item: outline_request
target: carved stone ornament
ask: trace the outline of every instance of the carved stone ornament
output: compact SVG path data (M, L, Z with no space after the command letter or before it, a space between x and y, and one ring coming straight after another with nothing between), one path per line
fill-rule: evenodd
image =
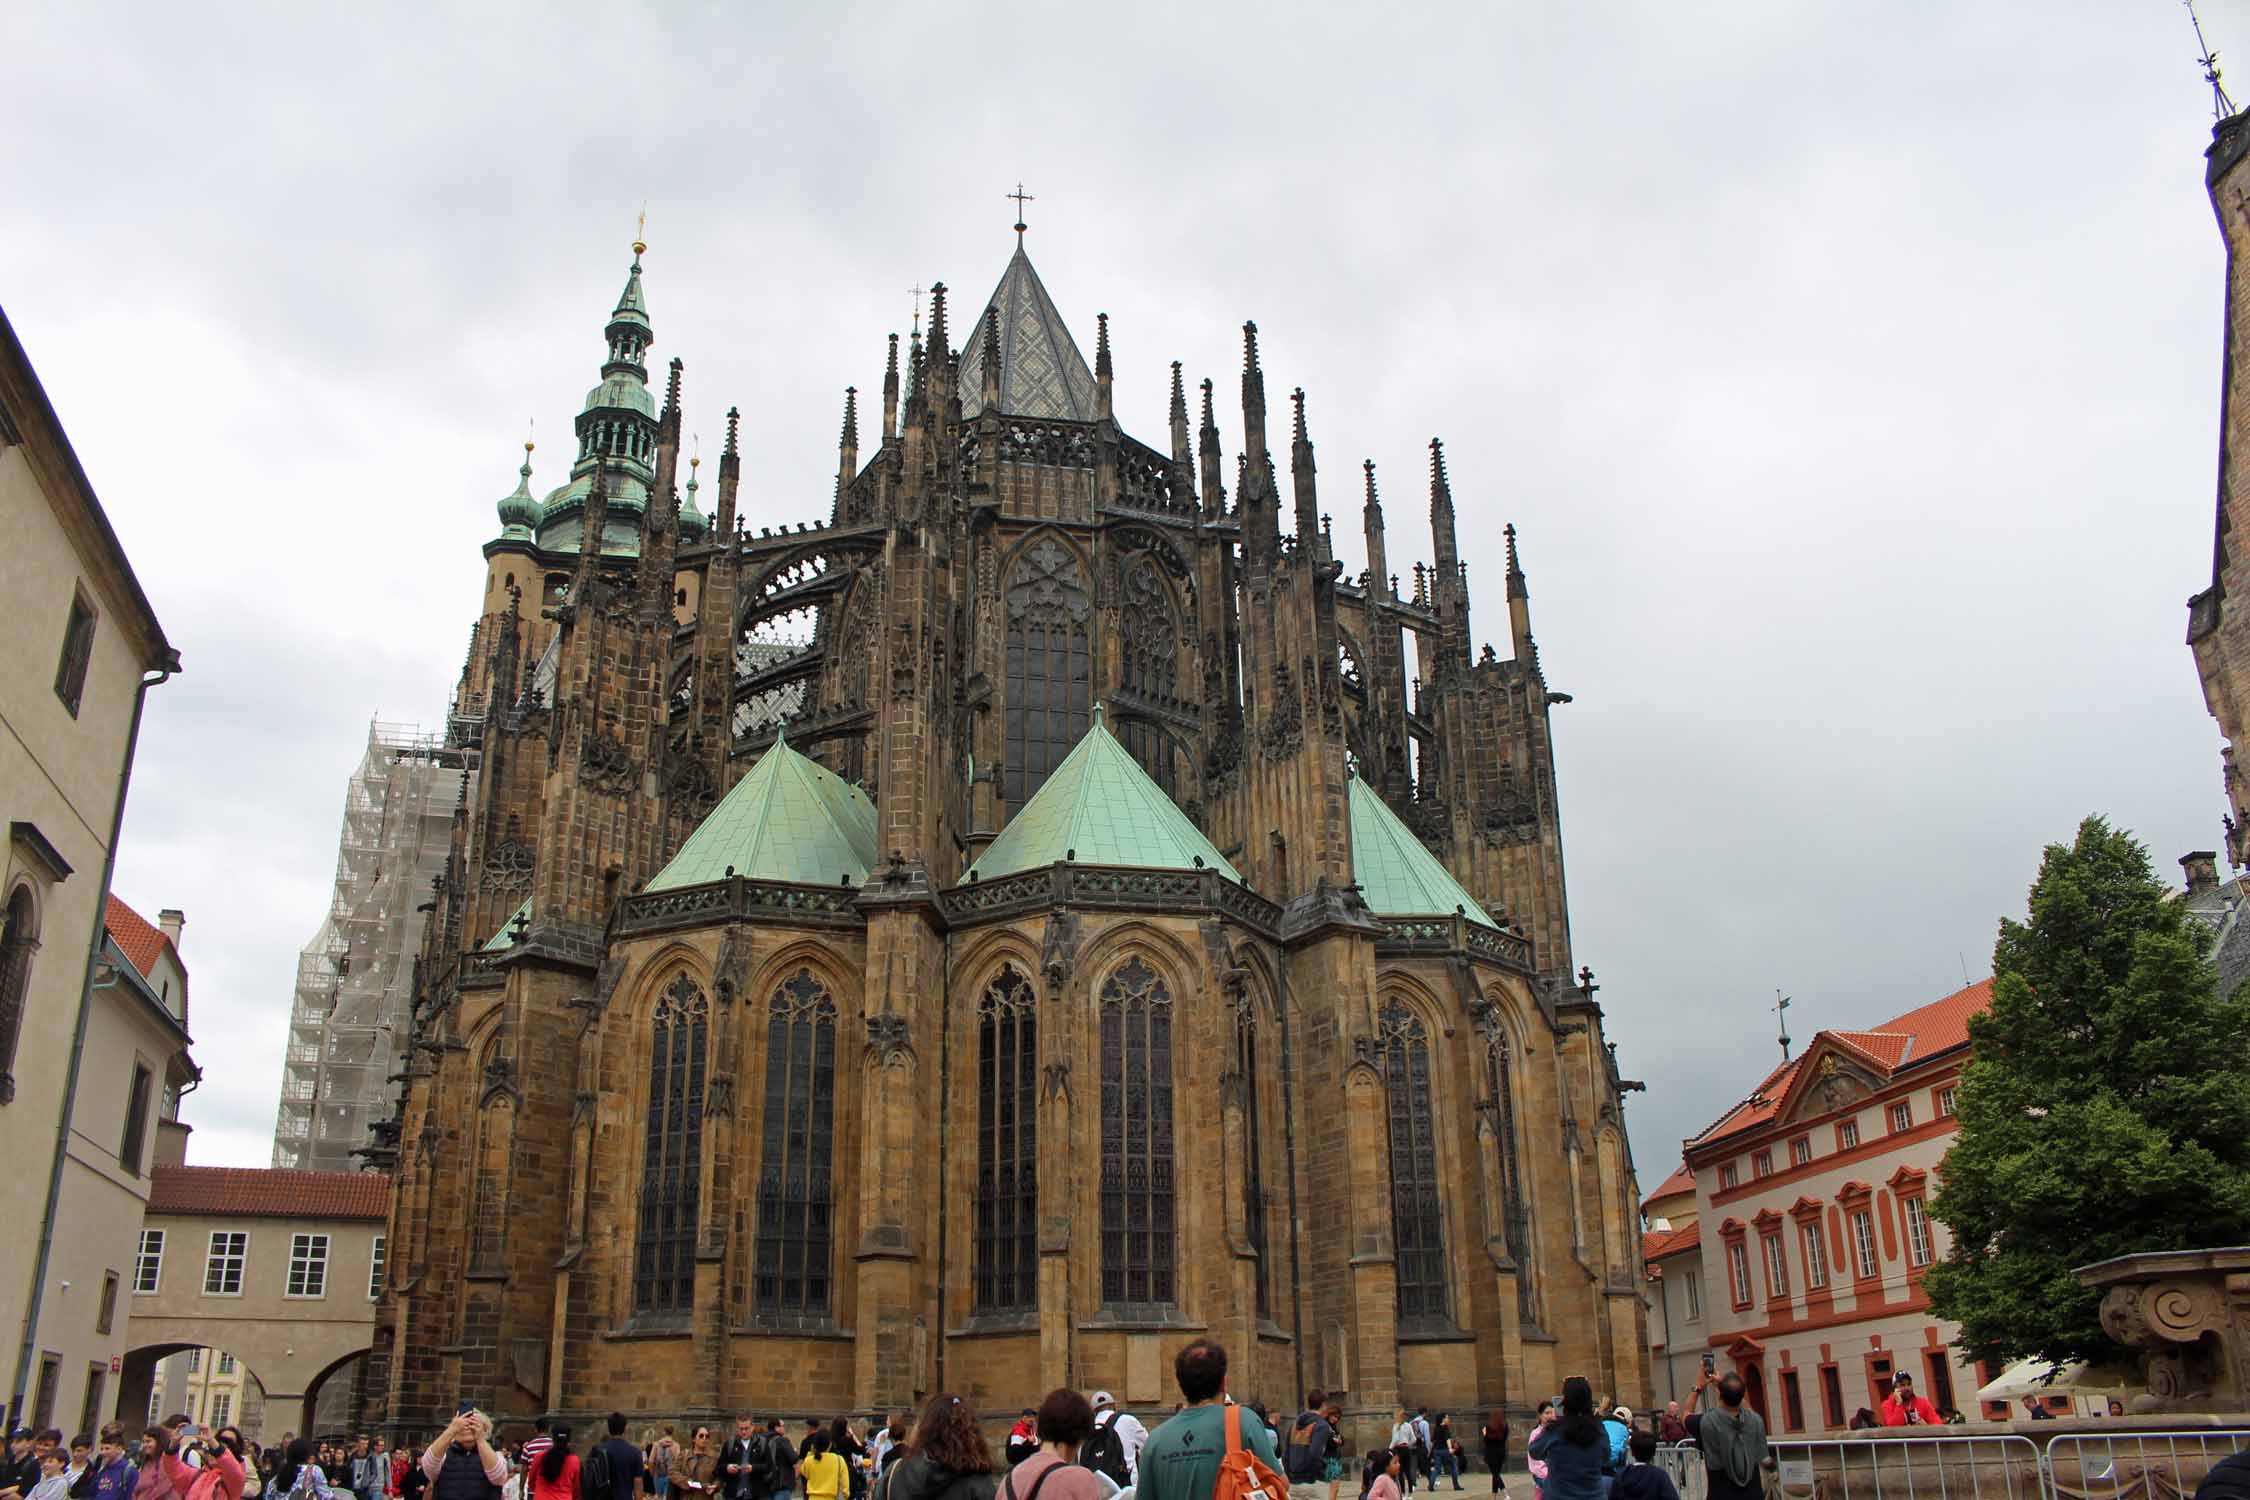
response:
M884 1011L866 1017L870 1062L880 1067L911 1064L912 1048L908 1018L898 1012Z
M1478 841L1489 848L1536 842L1540 836L1539 804L1521 769L1510 767L1502 771L1496 795L1478 807L1476 818L1476 830Z
M1057 910L1050 915L1046 926L1041 959L1042 969L1051 986L1059 990L1069 979L1074 970L1079 939L1079 931L1076 916L1068 910Z
M1063 615L1074 623L1084 623L1091 613L1091 594L1080 566L1071 553L1049 537L1029 549L1014 565L1005 595L1006 608L1011 619L1031 615Z
M666 772L666 786L673 800L692 812L699 813L709 810L718 800L718 792L710 771L694 745L674 748L669 754Z
M1274 669L1272 702L1259 727L1258 735L1260 752L1269 760L1286 759L1297 751L1303 743L1303 722L1302 711L1292 674L1285 663L1277 662Z
M536 853L533 844L511 837L496 843L487 854L484 864L482 878L484 889L496 893L511 893L527 889L535 873Z
M582 756L582 782L589 790L609 795L621 795L631 790L639 776L639 771L623 743L597 731L587 735Z
M1432 795L1419 796L1399 810L1408 826L1426 846L1441 854L1451 847L1452 831L1450 810L1442 798Z

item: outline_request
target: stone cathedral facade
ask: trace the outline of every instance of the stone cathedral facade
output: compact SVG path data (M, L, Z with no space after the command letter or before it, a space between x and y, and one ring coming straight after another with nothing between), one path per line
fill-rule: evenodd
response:
M652 334L638 246L563 486L504 497L451 730L473 764L424 945L400 1106L368 1153L398 1183L368 1388L371 1414L400 1431L430 1431L466 1396L505 1418L548 1412L676 1419L903 1409L945 1389L1002 1418L1059 1384L1109 1388L1153 1417L1172 1405L1171 1354L1201 1333L1228 1345L1236 1395L1288 1409L1308 1385L1333 1390L1371 1433L1398 1403L1525 1412L1571 1372L1638 1404L1648 1396L1637 1208L1617 1071L1589 973L1573 975L1549 711L1511 530L1505 657L1475 643L1444 455L1429 445L1430 560L1399 585L1372 463L1357 475L1367 569L1346 570L1324 519L1303 392L1272 437L1255 328L1246 325L1233 463L1207 380L1197 421L1176 363L1163 447L1120 430L1106 317L1089 367L1021 245L986 305L959 333L942 285L904 354L893 334L871 441L847 390L833 502L743 501L756 445L730 410L714 487L681 460L682 361L656 400L646 374Z

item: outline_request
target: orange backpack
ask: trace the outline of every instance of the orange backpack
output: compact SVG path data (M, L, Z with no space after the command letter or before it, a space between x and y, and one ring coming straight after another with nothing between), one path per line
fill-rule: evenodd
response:
M1213 1490L1213 1500L1287 1500L1288 1483L1241 1442L1241 1407L1230 1400L1225 1407L1226 1451L1219 1466Z

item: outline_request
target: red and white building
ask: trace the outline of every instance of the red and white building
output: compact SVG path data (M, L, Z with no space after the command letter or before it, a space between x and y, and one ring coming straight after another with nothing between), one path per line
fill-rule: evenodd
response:
M1948 1345L1958 1329L1932 1315L1921 1282L1926 1268L1947 1251L1950 1238L1926 1210L1936 1174L1955 1133L1954 1100L1969 1048L1967 1019L1991 1004L1988 980L1865 1030L1825 1030L1683 1148L1693 1185L1692 1219L1682 1210L1685 1184L1668 1181L1650 1203L1684 1219L1650 1257L1666 1314L1651 1324L1669 1335L1655 1368L1659 1399L1685 1391L1708 1349L1720 1371L1739 1370L1770 1430L1777 1434L1842 1431L1859 1408L1878 1408L1902 1372L1942 1411L1959 1405L1971 1410L1983 1375ZM1696 1317L1681 1317L1691 1283Z

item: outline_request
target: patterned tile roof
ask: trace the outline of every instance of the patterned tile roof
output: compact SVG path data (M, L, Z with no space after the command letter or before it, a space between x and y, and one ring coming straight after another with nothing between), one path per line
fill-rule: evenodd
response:
M1458 908L1471 920L1495 929L1499 926L1383 801L1380 796L1355 775L1348 782L1353 873L1369 910L1381 916L1450 915Z
M1095 379L1020 243L984 311L998 310L1001 373L999 403L1000 411L1015 416L1092 422L1096 414ZM959 391L964 418L973 418L982 411L984 313L967 329L961 356Z
M148 1212L161 1214L272 1217L306 1220L339 1219L378 1221L388 1219L392 1183L387 1176L370 1173L340 1173L271 1169L159 1165L152 1172Z
M1710 1142L1770 1121L1779 1111L1802 1061L1826 1038L1856 1050L1887 1072L1924 1062L1968 1044L1967 1018L1990 1007L1993 981L1988 978L1864 1031L1822 1030L1808 1043L1805 1052L1771 1072L1750 1097L1737 1104L1690 1141L1690 1145Z
M1696 1221L1679 1228L1644 1232L1643 1240L1643 1258L1653 1274L1659 1274L1658 1260L1700 1248L1700 1226Z
M744 878L835 886L841 878L863 885L876 858L876 809L866 793L798 752L778 736L772 746L700 824L646 889L659 890L726 879L729 868Z
M1239 873L1107 730L1098 705L1086 734L972 866L965 878L990 879L1067 860L1083 864L1188 870L1200 863L1239 883Z

